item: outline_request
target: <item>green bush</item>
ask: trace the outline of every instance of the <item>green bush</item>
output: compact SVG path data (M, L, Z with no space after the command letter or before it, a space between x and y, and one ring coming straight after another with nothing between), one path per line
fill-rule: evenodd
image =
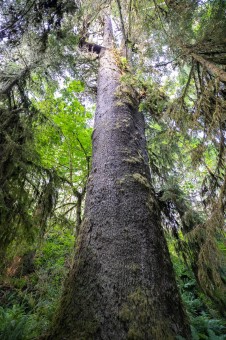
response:
M176 274L177 281L181 292L182 299L188 314L190 320L192 336L192 340L203 340L207 339L212 340L226 340L225 330L226 332L225 322L218 316L218 312L214 310L210 300L201 292L198 286L193 273L184 263L183 261L173 250L171 244L171 256L175 270Z
M69 230L63 230L56 225L46 234L45 239L36 252L35 261L35 272L25 276L20 277L8 278L9 289L8 289L4 299L4 307L0 307L0 340L25 340L32 339L41 335L47 330L51 322L58 307L59 299L61 294L63 281L68 269L66 265L70 260L74 244L74 238L72 234Z

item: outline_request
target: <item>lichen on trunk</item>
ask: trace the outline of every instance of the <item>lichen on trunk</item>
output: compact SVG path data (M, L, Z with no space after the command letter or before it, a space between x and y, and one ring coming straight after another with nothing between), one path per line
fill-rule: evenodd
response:
M80 229L79 237L73 267L67 280L58 317L53 330L47 339L109 339L113 340L124 339L174 339L178 334L189 340L190 333L181 303L167 247L161 227L158 209L151 185L151 180L147 154L144 127L144 117L135 104L128 103L126 99L118 106L117 91L120 85L120 71L116 63L113 51L113 39L110 19L106 18L103 45L108 47L101 52L98 82L97 104L93 137L93 159L92 168L88 182L84 216Z

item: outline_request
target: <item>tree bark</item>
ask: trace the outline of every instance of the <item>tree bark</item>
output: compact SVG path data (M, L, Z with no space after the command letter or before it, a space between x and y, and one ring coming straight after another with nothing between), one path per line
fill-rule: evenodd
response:
M93 138L93 163L88 182L84 218L80 229L74 264L66 283L60 309L53 331L47 338L52 340L75 339L121 340L126 339L175 339L177 334L189 339L190 333L179 295L166 243L161 226L158 209L150 183L151 182L144 130L144 119L142 113L138 111L135 98L131 100L131 94L123 91L120 82L120 71L117 66L114 53L110 19L106 19L104 38L105 49L101 52L98 84L97 105Z

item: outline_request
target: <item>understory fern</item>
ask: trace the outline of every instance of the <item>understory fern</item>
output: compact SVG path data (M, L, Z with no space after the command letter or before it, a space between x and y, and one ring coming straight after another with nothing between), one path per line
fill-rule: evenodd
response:
M22 308L18 305L14 305L12 306L14 307L5 309L2 307L0 307L0 338L3 340L21 340L25 338L25 328L28 318L23 308Z

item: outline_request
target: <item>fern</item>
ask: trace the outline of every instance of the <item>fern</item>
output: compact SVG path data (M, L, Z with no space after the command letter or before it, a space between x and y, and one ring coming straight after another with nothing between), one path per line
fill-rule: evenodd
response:
M28 318L28 315L26 315L23 309L23 308L18 305L13 305L12 309L6 309L4 310L1 306L0 309L0 336L1 340L24 340L25 328L26 323Z

